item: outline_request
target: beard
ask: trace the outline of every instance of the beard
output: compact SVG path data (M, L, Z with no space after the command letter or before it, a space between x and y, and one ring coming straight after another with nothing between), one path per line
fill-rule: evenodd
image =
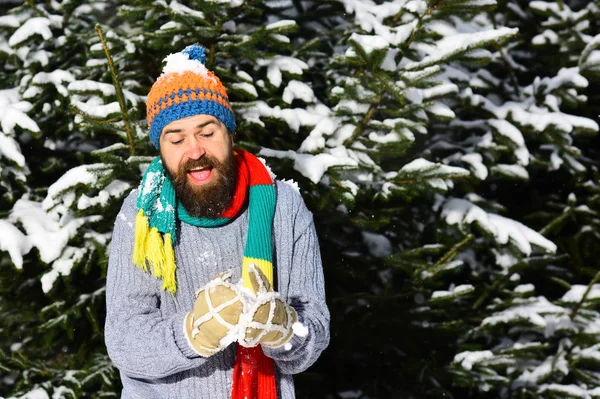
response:
M236 187L237 175L233 153L232 153L222 162L207 155L197 160L190 159L180 165L179 169L175 171L170 170L165 167L167 174L171 180L175 189L177 197L190 216L198 218L219 218L230 206L234 197ZM199 167L212 167L212 181L199 186L190 183L187 175L190 170ZM163 158L163 165L166 165Z

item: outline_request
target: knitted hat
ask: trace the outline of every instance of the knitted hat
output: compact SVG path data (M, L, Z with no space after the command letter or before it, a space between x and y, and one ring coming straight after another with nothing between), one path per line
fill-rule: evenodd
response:
M206 68L204 64L206 57L203 48L196 44L187 47L180 52L169 55L165 59L166 63L161 74L150 90L146 105L150 139L158 150L160 135L164 127L173 121L200 114L212 115L225 124L231 133L234 133L236 126L233 113L224 87L217 76Z

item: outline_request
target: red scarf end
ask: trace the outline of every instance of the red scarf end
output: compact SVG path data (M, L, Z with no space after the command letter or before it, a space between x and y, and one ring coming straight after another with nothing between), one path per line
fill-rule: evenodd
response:
M277 394L273 360L265 355L260 345L255 347L248 348L238 345L236 359L233 374L233 378L232 399L277 399Z

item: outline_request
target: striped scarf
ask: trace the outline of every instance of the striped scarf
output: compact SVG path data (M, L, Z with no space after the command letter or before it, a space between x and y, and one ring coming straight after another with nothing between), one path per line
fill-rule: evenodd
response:
M234 198L231 205L219 218L213 219L191 217L176 199L175 190L163 167L160 157L156 157L146 170L140 186L137 201L138 213L136 219L136 227L133 262L139 267L163 281L162 288L174 294L177 288L174 246L176 238L176 224L177 220L199 227L217 227L226 224L242 212L246 203L248 204L249 222L242 266L243 285L252 290L248 270L251 263L257 265L273 285L273 261L272 228L276 198L274 184L267 169L259 159L244 150L236 149L234 153L238 179ZM249 348L238 345L233 377L232 399L277 399L276 389L273 360L265 356L260 346Z

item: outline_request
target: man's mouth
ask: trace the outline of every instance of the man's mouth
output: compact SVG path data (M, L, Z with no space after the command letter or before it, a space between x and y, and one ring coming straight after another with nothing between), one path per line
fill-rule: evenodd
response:
M199 184L203 184L207 182L211 179L213 168L209 166L205 166L201 167L194 167L188 171L188 176L190 176L192 183Z

